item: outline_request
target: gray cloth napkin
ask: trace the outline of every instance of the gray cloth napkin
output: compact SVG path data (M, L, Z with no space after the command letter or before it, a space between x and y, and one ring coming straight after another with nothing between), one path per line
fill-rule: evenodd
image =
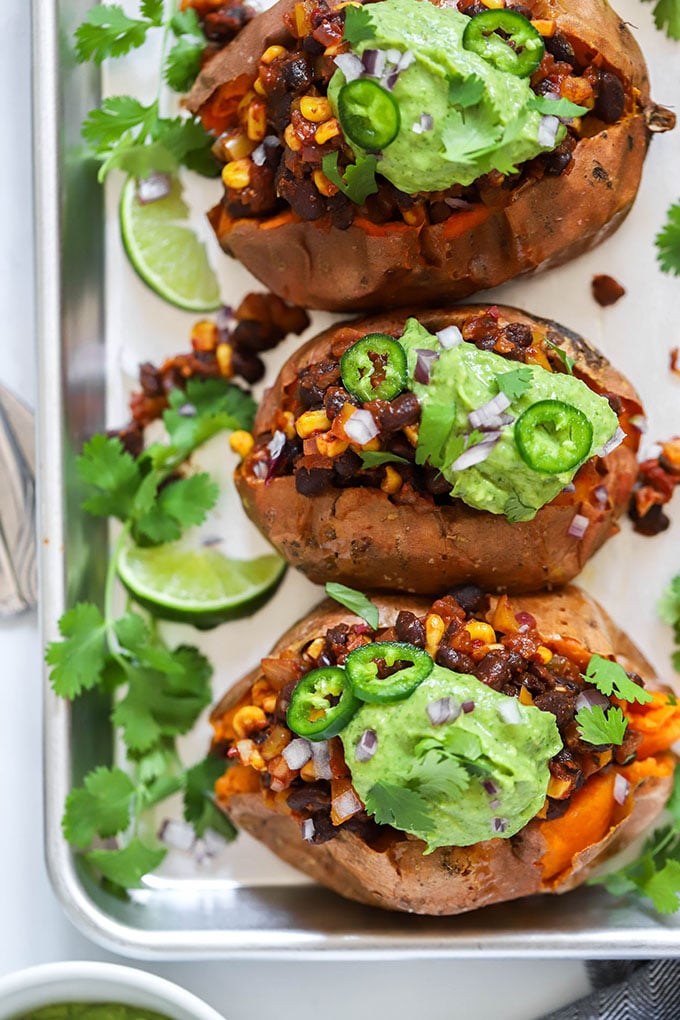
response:
M623 961L589 961L586 966L593 992L581 999L547 1015L541 1020L680 1020L680 960Z

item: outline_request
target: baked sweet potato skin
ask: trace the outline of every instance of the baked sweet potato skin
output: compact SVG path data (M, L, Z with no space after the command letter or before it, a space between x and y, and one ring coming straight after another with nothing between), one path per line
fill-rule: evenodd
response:
M267 791L236 793L220 804L237 825L261 841L285 861L347 898L387 909L431 915L451 915L537 893L562 893L582 883L606 858L619 851L650 826L663 809L672 788L672 767L640 778L633 785L625 804L620 806L607 799L611 817L606 819L596 844L580 847L576 838L570 864L556 875L545 876L542 861L550 847L545 828L553 823L534 820L512 839L495 839L467 847L440 848L425 857L423 843L410 835L394 832L371 847L356 834L342 828L332 841L316 845L304 841L294 817ZM542 594L512 599L515 611L531 612L543 637L572 639L605 656L622 654L626 666L652 680L651 666L597 603L581 589L571 586L555 594ZM298 648L341 621L358 622L358 618L327 600L280 638L271 655ZM400 609L423 614L430 601L403 596L374 598L380 612L380 626L392 626ZM213 712L214 719L221 716L263 675L257 668L227 694Z
M617 73L636 102L616 124L600 124L596 133L577 142L569 173L528 179L512 191L508 205L494 209L479 205L440 224L409 226L402 222L379 227L359 218L346 230L335 229L323 221L303 222L290 212L261 220L231 218L220 204L211 211L210 218L223 250L239 259L260 280L281 297L307 307L343 311L425 304L461 299L481 289L493 287L520 274L560 264L595 246L615 231L633 205L652 129L661 129L651 101L645 60L629 28L604 0L581 0L569 4L546 0L535 0L530 4L534 18L554 20L558 29L588 55L600 54L602 64ZM282 17L293 5L292 0L281 1L250 23L228 48L205 67L189 99L189 108L197 113L219 85L242 75L253 78L259 57L268 44L285 42Z
M603 504L593 496L581 504L562 496L541 509L533 521L510 524L504 517L468 508L463 504L437 505L420 498L411 503L397 502L378 488L333 488L311 498L298 494L293 476L275 477L264 482L253 477L246 460L236 471L235 482L247 514L285 559L319 584L331 580L363 589L436 593L465 580L489 590L530 591L568 583L615 530L617 517L624 511L637 476L635 443L622 445L600 461L597 484L605 487L609 499ZM270 432L287 389L294 383L302 367L324 359L336 338L357 339L372 331L401 335L406 315L395 313L331 327L299 349L283 367L272 388L266 392L255 419L254 436ZM640 401L630 383L582 338L560 326L507 307L498 308L502 318L540 328L575 360L577 372L598 390L620 396L636 414ZM469 316L482 312L485 306L462 306L445 311L417 312L418 319L433 333L451 324L460 326ZM577 508L590 522L582 540L567 534Z

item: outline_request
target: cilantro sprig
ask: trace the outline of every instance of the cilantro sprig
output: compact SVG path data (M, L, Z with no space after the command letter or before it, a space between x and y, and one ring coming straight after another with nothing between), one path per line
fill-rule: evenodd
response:
M225 762L211 758L185 769L177 750L176 738L190 731L211 700L211 665L197 648L183 644L170 649L157 633L155 623L130 605L120 617L113 613L113 594L118 554L130 537L150 545L178 539L185 528L201 523L217 499L217 487L204 472L182 477L185 462L200 445L221 430L251 427L255 404L250 396L224 380L188 380L186 391L173 390L163 417L168 441L152 443L137 460L130 455L118 439L97 434L86 446L76 465L85 492L84 507L92 515L118 518L123 526L107 568L103 608L85 601L70 608L59 621L61 640L52 642L45 653L55 694L71 700L94 688L116 696L111 721L120 731L130 769L98 767L85 776L82 785L69 793L62 825L65 836L107 882L125 889L138 886L144 874L157 867L167 852L162 845L138 834L144 810L171 795L182 793L185 818L200 837L209 827L230 838L235 832L213 802L211 789ZM92 846L95 842L120 837L123 845L115 848Z
M657 235L655 241L657 249L657 257L662 271L669 274L680 275L680 200L668 208L666 223Z
M653 9L653 16L657 29L665 31L666 35L671 39L680 40L680 0L657 0Z
M82 126L83 137L100 163L99 179L103 180L110 169L117 168L138 178L144 178L155 172L174 172L182 165L207 176L215 176L219 169L209 153L213 140L196 117L164 117L160 115L160 95L163 82L177 92L188 92L198 72L206 43L196 11L192 9L176 12L174 0L140 0L140 18L129 17L119 4L97 4L90 9L85 20L75 31L76 56L80 62L93 61L100 65L104 60L119 58L144 45L151 33L158 31L163 37L157 96L147 105L127 94L104 99L99 107L88 114Z
M356 158L356 163L348 165L345 169L345 175L343 179L338 168L338 151L323 156L322 163L322 169L325 176L347 197L357 205L362 205L368 196L377 192L378 188L375 178L377 159L374 155L363 156L359 154Z
M621 665L594 653L590 658L583 678L596 687L602 694L632 703L644 704L653 700L652 695L632 680ZM583 708L575 716L579 734L582 740L597 746L608 744L618 746L622 744L628 725L628 721L620 707L610 707L606 710L600 705L595 705L590 708Z
M325 586L325 591L328 596L366 621L373 630L377 630L379 623L379 608L361 592L352 588L336 582L328 582Z
M658 613L662 621L670 625L673 629L675 643L677 647L672 654L671 659L674 669L680 673L680 575L677 575L670 583L662 595L658 605Z

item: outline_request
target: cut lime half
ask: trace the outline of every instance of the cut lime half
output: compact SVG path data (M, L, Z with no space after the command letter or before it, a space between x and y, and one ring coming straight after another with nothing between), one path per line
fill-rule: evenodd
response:
M176 177L171 177L171 190L167 197L143 204L138 201L136 182L131 176L123 188L120 203L120 223L123 242L130 261L141 279L160 296L174 305L189 311L204 312L216 309L221 305L219 283L209 263L205 246L188 226L179 225L189 219L189 210L182 197L182 186Z
M251 560L230 559L214 548L191 549L174 543L151 547L125 546L119 556L117 566L119 577L137 601L157 617L188 623L200 629L210 629L225 621L250 615L272 596L287 569L284 562L277 554L267 554Z

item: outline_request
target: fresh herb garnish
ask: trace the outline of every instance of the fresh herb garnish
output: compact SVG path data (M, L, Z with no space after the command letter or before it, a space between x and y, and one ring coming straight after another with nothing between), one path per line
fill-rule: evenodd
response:
M668 208L666 223L657 235L655 241L657 248L657 257L662 271L676 275L680 275L680 200Z
M497 374L496 379L499 391L503 393L512 401L519 399L530 388L532 375L531 369L527 366L522 366L518 368L498 375Z
M628 721L619 707L611 707L605 712L601 705L596 705L591 708L582 708L575 716L580 738L585 741L594 745L601 745L610 744L618 746L622 743L628 725Z
M540 96L532 93L526 105L528 109L533 110L543 115L553 115L562 118L575 118L588 113L589 109L587 107L579 106L566 98L562 97L558 99L550 99L544 96Z
M677 648L672 654L671 659L674 669L680 672L680 575L677 575L671 582L664 592L658 604L658 613L662 621L673 627L674 639Z
M485 92L485 85L483 80L474 73L468 77L460 76L451 79L449 83L449 104L463 110L478 104Z
M335 582L328 582L325 586L326 594L340 604L366 621L373 630L377 629L379 622L379 609L364 594L354 589Z
M345 19L343 36L344 40L352 44L371 39L375 37L375 28L371 18L370 11L364 6L359 7L348 4L345 8Z
M369 468L388 463L401 463L405 464L409 463L407 459L401 456L392 453L388 451L365 451L360 454L363 468Z
M65 613L58 624L63 639L51 643L46 651L54 691L70 701L91 688L117 694L111 720L120 730L131 770L100 767L86 775L82 785L69 794L63 821L64 834L106 880L125 889L138 885L143 875L159 865L166 848L137 837L140 816L147 807L175 793L183 792L185 818L194 824L198 836L209 826L228 837L233 831L212 800L212 785L225 764L212 759L185 770L174 742L191 729L211 699L211 665L196 648L183 644L170 649L157 634L153 621L130 609L116 618L111 607L118 554L131 536L150 545L173 540L186 528L201 522L217 498L217 486L203 473L183 478L178 475L188 457L206 440L221 430L251 426L255 405L250 396L224 380L188 380L186 391L172 391L163 417L168 439L149 446L138 460L132 457L117 438L95 435L78 460L78 471L87 495L83 507L94 515L117 517L124 525L108 566L103 611L94 603L79 603ZM132 827L134 837L119 849L88 849L95 837L106 839L126 833Z
M645 704L653 700L653 696L639 685L632 681L621 665L594 653L589 660L584 678L594 685L600 692L608 696L612 695L621 700L633 703Z
M509 523L516 523L524 521L532 520L536 513L536 508L525 505L516 493L511 493L508 497L504 506L503 512Z
M416 464L421 465L429 461L433 464L440 463L443 449L455 421L456 409L453 403L441 403L431 400L423 402L415 458Z
M378 782L371 787L366 798L365 806L367 813L371 814L379 824L390 825L403 831L427 833L433 831L435 824L429 813L429 806L427 801L420 793L400 785L383 782Z
M568 355L566 351L565 351L547 337L545 337L545 341L548 345L548 346L554 350L562 362L568 374L573 375L573 368L575 364L575 360Z
M338 151L324 155L322 161L322 169L325 176L347 197L357 205L361 205L368 196L377 192L378 188L375 178L377 160L374 155L364 156L360 154L356 157L356 164L349 164L345 169L345 175L344 180L338 169Z
M89 113L83 125L82 135L100 162L99 179L103 180L110 169L117 168L138 178L144 178L155 172L174 172L182 165L208 176L216 176L220 169L209 153L214 140L195 117L161 118L159 94L148 106L131 96L124 95L105 98L99 107ZM150 32L157 29L166 38L174 38L176 42L168 52L163 46L159 74L159 93L161 78L173 89L183 92L190 88L197 73L206 43L195 11L191 9L176 14L172 3L167 10L162 0L142 0L140 7L141 18L129 18L117 4L97 4L89 10L86 19L75 32L77 59L82 62L92 60L99 65L105 59L121 57L144 44Z
M680 0L657 0L653 9L653 14L656 27L660 30L664 30L667 36L672 39L680 40Z

